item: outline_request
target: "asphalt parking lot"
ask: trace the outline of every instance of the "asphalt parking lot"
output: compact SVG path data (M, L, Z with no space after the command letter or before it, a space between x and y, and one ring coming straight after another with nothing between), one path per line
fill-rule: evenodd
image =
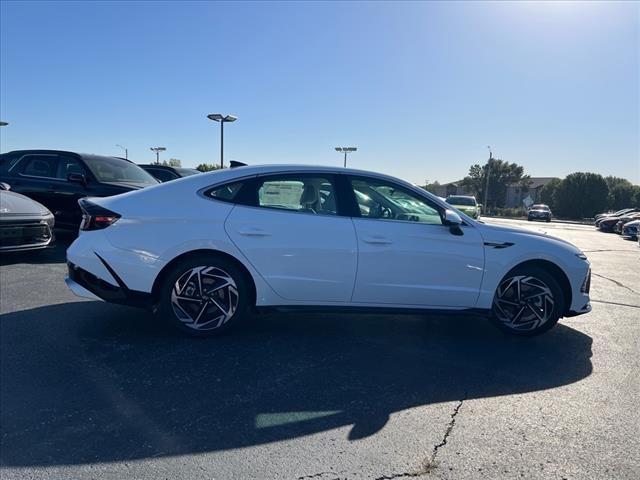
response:
M598 232L591 226L489 220L546 230L579 246L592 261L592 313L563 321L550 332L534 339L508 338L482 319L463 316L351 315L271 315L258 317L242 331L219 339L197 340L176 336L144 311L75 298L64 285L66 237L53 249L37 254L3 255L0 270L0 355L1 473L2 479L159 478L277 479L506 478L640 478L640 272L640 250L636 243Z

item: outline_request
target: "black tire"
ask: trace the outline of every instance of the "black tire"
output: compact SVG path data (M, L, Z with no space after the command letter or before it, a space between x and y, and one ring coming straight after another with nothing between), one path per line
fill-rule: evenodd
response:
M552 220L549 218L547 218L546 221L548 223Z
M208 337L221 335L238 326L248 316L251 298L248 278L232 263L215 255L202 254L197 256L189 257L173 266L164 276L159 292L159 300L156 314L181 332L196 337Z
M506 333L519 336L533 336L541 334L551 329L565 312L565 299L562 289L552 274L542 268L533 266L524 266L513 269L502 279L495 293L491 316L493 323ZM515 295L518 286L513 281L519 282L519 295ZM517 317L519 311L521 316Z
M528 221L532 221L532 218L528 217L527 219Z

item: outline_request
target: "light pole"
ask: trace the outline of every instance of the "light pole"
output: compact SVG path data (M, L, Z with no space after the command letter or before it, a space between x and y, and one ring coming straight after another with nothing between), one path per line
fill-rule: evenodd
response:
M8 122L0 121L0 126L6 126L10 124Z
M347 155L348 153L357 151L357 147L335 147L335 150L338 152L344 153L344 166L346 169L347 163Z
M129 160L128 159L128 149L122 145L116 144L115 146L120 148L124 150L125 154L125 159Z
M488 147L490 155L489 159L487 163L487 174L484 199L484 205L487 212L488 212L488 197L489 183L491 164L491 160L493 160L491 148L489 145Z
M223 161L224 153L224 123L229 122L233 122L237 120L237 116L232 115L212 114L206 115L210 120L215 121L220 123L220 167L224 169L224 159Z
M156 164L159 164L159 153L163 151L167 151L165 147L151 147L150 150L155 152L156 156Z

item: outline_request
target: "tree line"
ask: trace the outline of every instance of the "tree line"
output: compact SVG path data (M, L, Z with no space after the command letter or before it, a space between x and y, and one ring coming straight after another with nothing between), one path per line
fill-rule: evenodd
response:
M589 218L603 211L634 207L640 208L640 187L623 178L611 176L604 177L599 174L587 172L575 172L563 179L555 178L541 188L537 202L547 204L557 216L569 218ZM460 185L475 195L479 202L484 202L487 183L487 173L489 173L488 194L485 208L493 209L506 207L508 186L516 185L526 193L531 183L531 179L522 166L499 159L492 159L485 165L475 164L470 167L468 175L463 179ZM423 188L434 193L436 187L440 186L439 182L427 183Z

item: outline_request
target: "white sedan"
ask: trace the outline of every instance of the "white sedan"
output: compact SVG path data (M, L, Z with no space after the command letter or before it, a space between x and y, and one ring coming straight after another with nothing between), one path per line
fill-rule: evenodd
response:
M590 266L583 252L565 241L528 230L487 225L450 210L446 202L412 184L385 175L351 169L288 165L242 166L194 176L111 197L80 200L84 215L80 234L67 251L69 274L66 282L77 295L148 308L183 331L199 336L218 334L239 323L248 313L263 309L319 309L336 310L385 309L389 311L455 311L487 316L506 332L529 336L549 330L560 318L589 312Z

